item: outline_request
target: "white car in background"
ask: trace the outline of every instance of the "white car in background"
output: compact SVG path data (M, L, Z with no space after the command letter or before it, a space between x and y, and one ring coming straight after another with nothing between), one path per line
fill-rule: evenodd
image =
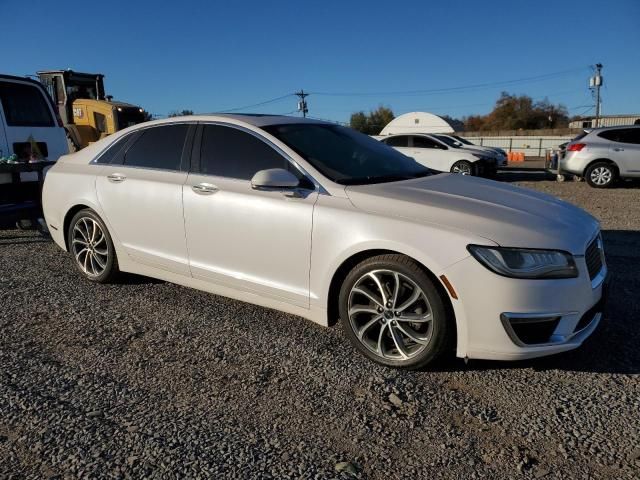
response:
M255 115L202 115L153 121L127 128L59 160L46 177L43 194L44 213L54 242L70 253L79 273L89 281L109 282L121 271L149 276L295 314L327 326L339 318L350 342L369 359L391 367L421 368L451 347L460 357L513 360L557 353L579 347L600 323L607 272L598 222L586 212L551 196L487 180L446 173L436 174L412 159L357 131L330 123L292 117ZM202 310L215 322L214 300Z
M450 145L460 148L462 148L478 152L486 152L487 154L495 157L497 161L497 166L503 166L507 164L507 155L505 151L498 147L490 147L477 145L459 136L446 134L436 134L435 136Z
M379 141L394 148L405 155L413 158L421 164L431 169L443 172L459 173L465 175L484 176L490 176L494 174L497 167L495 158L491 155L479 151L475 152L449 145L434 135L428 134L399 134L381 137L377 137Z

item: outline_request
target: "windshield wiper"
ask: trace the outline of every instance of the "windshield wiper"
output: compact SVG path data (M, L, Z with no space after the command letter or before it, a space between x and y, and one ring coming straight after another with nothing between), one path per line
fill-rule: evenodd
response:
M392 175L372 176L356 178L348 178L340 180L340 183L347 185L361 185L368 184L385 183L399 181L409 180L423 177L431 175L431 171L426 170L422 172L411 175Z

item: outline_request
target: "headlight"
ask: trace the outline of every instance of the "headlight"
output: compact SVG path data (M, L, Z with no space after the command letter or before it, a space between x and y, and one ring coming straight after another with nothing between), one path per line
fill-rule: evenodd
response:
M564 278L574 278L578 276L578 271L572 255L566 252L550 250L544 250L496 247L473 245L469 245L468 249L475 258L488 269L500 275L514 278L533 279Z

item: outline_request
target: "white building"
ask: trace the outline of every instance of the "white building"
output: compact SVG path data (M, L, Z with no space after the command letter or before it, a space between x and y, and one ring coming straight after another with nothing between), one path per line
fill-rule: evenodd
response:
M640 114L623 114L619 115L601 115L597 127L606 127L628 125L640 125ZM586 117L582 117L569 123L569 128L591 128L595 127L595 116L588 116Z
M425 112L411 112L399 116L387 124L381 132L380 136L395 134L418 133L453 133L454 131L451 125L442 118L433 114Z

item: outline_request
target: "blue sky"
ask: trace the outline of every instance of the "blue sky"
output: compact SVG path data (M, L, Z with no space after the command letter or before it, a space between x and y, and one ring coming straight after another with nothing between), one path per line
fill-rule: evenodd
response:
M571 114L588 113L593 101L587 88L590 64L604 63L603 114L640 112L640 0L580 1L388 1L194 1L168 2L141 0L99 2L0 0L3 40L0 50L0 72L20 75L31 74L40 69L68 68L106 74L106 92L121 100L137 103L158 116L182 108L203 112L221 111L254 104L291 93L302 88L314 93L308 99L310 116L345 121L353 111L388 106L397 114L420 109L455 116L489 112L501 90L566 104ZM289 97L245 111L287 113L296 110L296 97ZM435 92L431 91L472 85L488 86Z

